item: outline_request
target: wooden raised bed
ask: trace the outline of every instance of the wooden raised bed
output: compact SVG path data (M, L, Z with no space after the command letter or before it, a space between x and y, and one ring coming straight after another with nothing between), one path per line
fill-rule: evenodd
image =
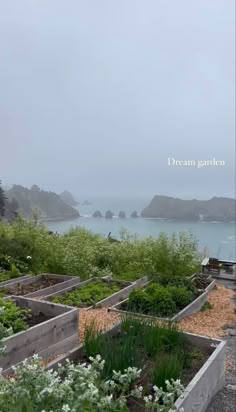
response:
M109 307L114 304L121 301L127 297L132 290L137 288L147 283L148 280L147 277L142 278L134 282L122 281L118 280L114 280L110 277L106 277L100 278L95 277L80 283L77 285L66 288L54 293L47 295L42 299L50 301L53 297L58 296L64 295L64 294L81 288L87 285L92 282L96 281L100 281L107 282L111 281L118 285L121 287L118 292L114 293L102 300L97 302L90 306L86 306L86 310L89 310L95 308Z
M186 412L194 411L195 412L205 412L206 409L214 395L224 386L225 380L225 369L226 347L226 342L218 339L211 339L207 337L183 332L184 335L190 345L197 349L209 350L210 354L201 367L187 385L182 395L175 401L176 412L184 410ZM83 345L78 345L48 364L48 369L57 369L59 364L65 364L67 358L76 363L82 359L83 359L84 353ZM120 323L119 323L105 332L107 335L114 336L120 333Z
M8 285L17 281L19 282L20 281L31 277L31 275L21 275L23 276L18 276L11 278L7 278L9 279L0 282L0 288L4 287Z
M146 314L132 312L122 309L123 306L127 304L128 300L128 298L127 298L121 302L119 302L114 305L108 309L109 311L118 313L123 314L137 315L144 318L150 319L155 319L166 320L174 322L174 321L178 321L199 311L206 302L207 301L209 292L214 288L216 284L216 280L212 280L208 286L202 292L202 293L187 306L170 318L166 318L150 315L144 315Z
M61 353L62 342L66 339L77 336L77 342L79 341L78 332L78 311L77 309L62 305L58 305L47 302L43 302L23 297L15 296L11 296L9 299L15 302L17 306L23 309L30 309L33 314L29 323L29 329L22 331L3 339L2 342L6 347L6 354L0 357L0 366L6 374L10 371L11 366L15 365L27 358L28 358L49 348L53 348L53 355L57 354L57 344L60 348L58 353Z
M62 275L52 274L40 274L38 275L25 277L13 280L12 282L8 284L3 285L2 289L0 283L0 293L1 291L6 295L13 295L32 297L44 296L53 293L70 286L80 284L80 277L75 277Z

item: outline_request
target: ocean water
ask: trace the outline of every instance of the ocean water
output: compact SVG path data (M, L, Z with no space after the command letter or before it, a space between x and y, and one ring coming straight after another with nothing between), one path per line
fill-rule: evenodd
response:
M174 232L177 233L181 231L188 231L195 235L198 241L200 251L207 247L209 255L223 259L236 260L236 238L235 223L209 222L183 222L168 220L136 218L131 218L130 214L135 210L140 214L143 208L149 203L150 199L142 198L129 199L115 198L86 198L92 205L78 205L78 209L81 217L72 220L53 222L47 222L48 229L62 233L73 227L78 226L86 228L92 231L107 236L110 231L113 237L119 238L119 231L124 228L140 237L152 236L157 237L160 232L165 232L169 234ZM103 216L107 210L111 210L114 214L113 219L97 218L91 217L95 210L100 210ZM118 219L119 210L125 211L127 217L124 219Z

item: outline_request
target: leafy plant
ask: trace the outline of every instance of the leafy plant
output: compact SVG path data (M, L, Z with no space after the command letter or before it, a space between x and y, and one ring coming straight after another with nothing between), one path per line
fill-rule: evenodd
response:
M176 311L176 305L168 288L163 287L155 283L153 283L143 289L134 290L130 293L128 303L128 308L129 310L145 314L163 316L169 316L173 315Z
M203 312L204 311L209 310L213 308L213 305L208 301L206 302L205 302L201 309L199 310Z
M19 332L28 328L27 322L26 322L30 315L30 311L28 310L22 309L16 305L13 301L9 300L4 300L0 297L0 323L5 327L3 328L9 329L11 328L13 333L15 333Z
M71 306L83 307L93 305L98 302L104 299L114 293L120 290L120 286L112 282L108 282L97 280L99 281L93 281L84 286L80 288L75 289L62 295L56 296L51 299L54 303L59 303Z
M193 293L186 288L184 287L170 286L168 289L174 302L175 302L177 308L181 309L185 307L190 304L193 300L194 296Z

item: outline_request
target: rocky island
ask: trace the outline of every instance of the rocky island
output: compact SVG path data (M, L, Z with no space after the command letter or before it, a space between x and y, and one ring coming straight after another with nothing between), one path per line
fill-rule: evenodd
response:
M38 209L41 214L41 218L46 221L47 220L60 220L71 219L76 218L80 216L78 210L77 210L63 200L60 195L50 191L41 190L37 185L33 185L30 189L24 187L20 185L13 185L11 189L5 191L5 195L9 202L14 200L18 206L17 213L27 218L30 218L34 209Z
M232 198L220 197L214 197L208 200L198 200L194 199L190 200L186 200L162 195L156 195L149 204L142 212L142 217L147 218L156 218L171 219L187 221L217 221L228 222L235 221L236 200Z

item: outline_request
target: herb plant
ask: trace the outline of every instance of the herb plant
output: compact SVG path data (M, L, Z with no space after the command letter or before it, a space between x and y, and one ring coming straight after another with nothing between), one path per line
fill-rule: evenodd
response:
M120 286L113 282L106 282L101 280L97 280L87 284L87 285L81 287L65 293L65 294L53 297L51 300L55 303L65 304L65 305L81 307L91 306L105 298L120 290Z

